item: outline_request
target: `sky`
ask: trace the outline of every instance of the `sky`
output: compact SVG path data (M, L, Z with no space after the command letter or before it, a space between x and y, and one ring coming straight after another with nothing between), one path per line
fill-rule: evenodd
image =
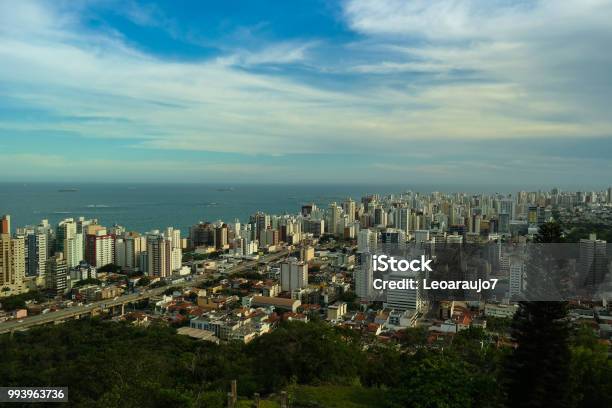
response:
M0 181L139 181L156 182L405 183L516 185L612 184L612 52L612 0L285 0L271 1L0 0Z

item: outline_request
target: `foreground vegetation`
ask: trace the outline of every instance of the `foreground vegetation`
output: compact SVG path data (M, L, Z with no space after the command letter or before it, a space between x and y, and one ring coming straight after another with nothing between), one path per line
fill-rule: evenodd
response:
M275 331L248 344L213 345L177 335L172 328L158 326L139 328L127 324L94 320L75 321L0 337L0 375L4 386L69 386L71 405L89 407L158 407L163 406L224 407L230 381L236 378L242 407L258 391L266 401L261 406L277 406L277 394L287 390L292 406L297 407L488 407L505 406L507 396L504 363L512 355L510 351L494 347L482 330L467 330L457 335L450 346L441 351L418 347L402 353L393 346L380 346L364 350L358 338L349 332L320 323L286 323ZM605 348L599 344L589 329L582 329L572 335L571 354L569 363L572 400L567 403L573 406L612 406L612 368Z

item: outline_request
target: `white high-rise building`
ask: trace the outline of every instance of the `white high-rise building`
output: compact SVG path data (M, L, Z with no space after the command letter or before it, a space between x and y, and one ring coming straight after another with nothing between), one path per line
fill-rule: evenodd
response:
M355 220L356 203L350 198L348 198L342 205L344 213L345 213L348 219L348 224L353 223Z
M386 299L387 299L385 307L398 311L412 310L418 312L420 312L422 308L423 302L421 291L419 286L415 289L387 289L386 294ZM417 279L417 274L413 272L394 272L389 274L387 280L390 281L400 281L404 279Z
M68 269L77 265L84 259L84 248L83 233L77 231L77 222L72 218L67 218L60 222L57 228L56 247L56 251L63 253L63 260L66 262Z
M364 252L361 256L361 266L354 271L355 288L355 292L359 299L363 299L370 300L373 293L373 275L372 254L368 252Z
M524 287L524 264L522 261L514 260L510 263L509 278L509 298L516 297L522 295Z
M77 233L71 238L65 240L64 249L64 256L68 269L78 265L82 261L84 257L84 250L83 252L84 245L83 238L83 234Z
M308 285L308 264L300 261L296 258L290 258L281 264L281 291L292 292L303 288Z
M106 265L111 264L115 261L114 250L114 237L108 234L106 229L104 227L96 226L92 229L91 225L86 237L86 259L89 264L98 268Z
M176 229L172 227L168 227L165 236L167 241L169 241L169 249L166 250L169 251L168 257L170 273L172 272L180 270L182 265L182 254L181 241L180 230Z
M141 252L146 251L146 238L135 232L127 232L121 237L117 237L115 240L115 264L119 265L125 270L132 271L141 268L140 261L140 256Z
M363 229L359 231L357 236L358 246L358 251L363 253L367 252L374 253L378 250L378 232L368 229Z

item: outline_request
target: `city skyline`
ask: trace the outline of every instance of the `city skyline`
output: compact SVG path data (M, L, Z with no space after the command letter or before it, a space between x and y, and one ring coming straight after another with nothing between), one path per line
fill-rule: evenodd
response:
M119 2L111 1L52 2L0 2L0 181L244 182L403 182L408 179L424 184L526 184L554 185L590 183L606 187L612 165L606 153L612 149L612 124L606 110L612 99L611 56L603 52L611 36L612 1L564 1L424 2L370 1L247 3L232 5L191 3L180 9L170 2Z

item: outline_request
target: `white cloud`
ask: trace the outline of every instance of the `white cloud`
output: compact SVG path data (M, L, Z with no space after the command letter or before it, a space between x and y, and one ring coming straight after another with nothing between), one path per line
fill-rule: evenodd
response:
M50 112L36 122L2 119L0 129L5 136L14 131L62 131L94 138L130 139L133 146L154 149L178 149L257 154L383 152L408 150L412 140L436 141L522 137L565 137L610 135L612 121L606 113L612 93L612 80L608 74L612 61L604 46L611 37L609 1L522 2L520 6L500 6L508 1L375 1L353 0L346 3L345 15L349 26L367 38L361 43L352 45L368 56L367 62L350 59L334 72L349 72L360 77L355 86L346 90L303 83L288 75L254 74L247 69L260 65L305 62L316 65L310 54L320 42L295 42L273 43L258 50L239 50L221 58L199 62L170 61L147 55L131 47L113 31L91 32L81 27L78 13L48 2L0 2L0 83L4 84L0 95L23 106ZM424 81L400 75L399 79L388 80L388 76L416 71L429 74ZM155 24L150 14L133 11L132 18L142 24ZM458 70L473 73L466 79L454 75Z
M484 112L488 118L509 116L517 122L516 136L522 135L520 128L527 128L534 117L550 122L550 135L556 135L555 120L566 129L559 134L592 135L611 135L612 124L605 107L612 103L612 78L608 73L612 63L612 54L605 52L612 40L612 0L523 1L490 0L439 0L387 1L348 0L345 5L345 17L350 27L369 37L366 47L387 50L386 60L354 67L359 71L382 74L393 72L429 72L435 79L462 82L466 103L482 98L482 82L501 84L516 91L509 95L515 102L506 104L494 103ZM460 101L447 100L447 107L461 106ZM438 86L437 95L446 91L444 84ZM467 81L456 72L466 73Z

